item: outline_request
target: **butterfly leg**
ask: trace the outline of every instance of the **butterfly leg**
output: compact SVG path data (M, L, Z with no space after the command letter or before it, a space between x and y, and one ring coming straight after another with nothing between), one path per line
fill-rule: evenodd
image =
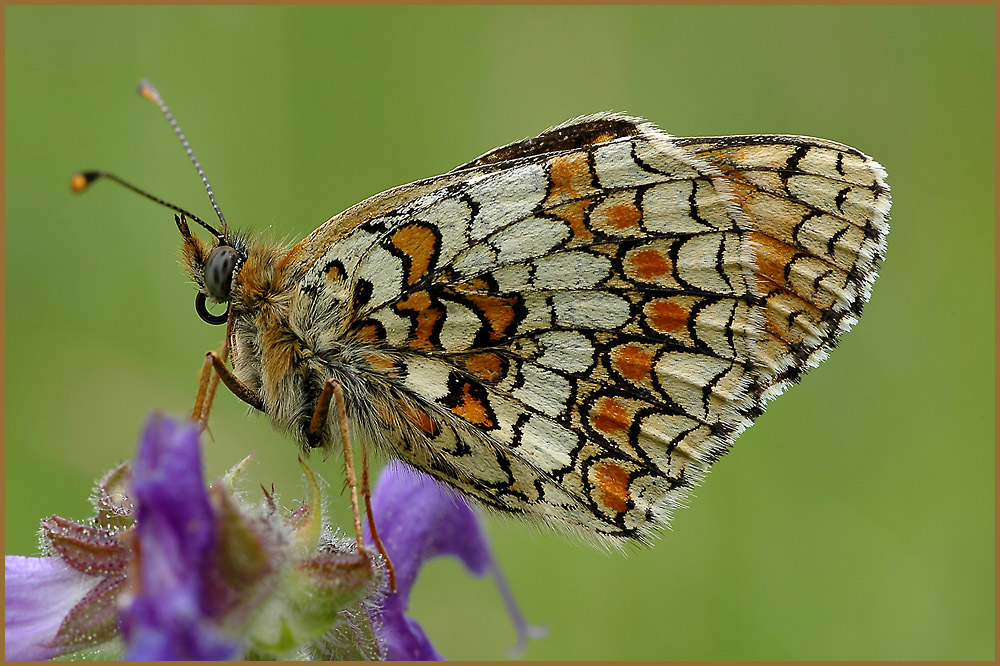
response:
M204 430L207 424L208 411L218 383L218 378L213 381L212 370L212 363L211 358L206 355L200 375L199 386L191 416L191 420L199 424L201 430Z
M392 594L396 592L396 579L394 566L381 540L375 523L371 505L371 495L370 491L368 457L367 448L362 447L362 495L364 500L368 522L372 538L380 555L384 558L389 580L389 593Z
M363 533L361 526L358 496L358 483L356 477L342 385L336 380L330 377L325 384L317 401L306 435L310 447L314 448L320 445L324 425L327 419L332 398L336 398L337 414L345 458L345 472L349 488L355 529L359 551L364 551Z
M192 420L198 422L202 431L206 429L209 414L220 379L226 383L227 387L240 399L260 411L264 411L263 401L257 393L240 382L224 363L229 356L232 337L232 311L230 307L225 339L221 354L211 351L206 353L194 407L192 411ZM183 220L178 217L177 221L180 228ZM185 224L182 233L187 229ZM216 372L212 373L213 366Z
M365 552L358 497L358 481L356 476L350 435L342 386L337 380L330 378L325 384L318 399L306 436L311 447L320 446L324 425L327 420L331 403L335 398L336 402L338 422L345 455L345 474L349 488L355 529L359 552ZM362 491L370 530L378 552L384 559L389 578L390 592L395 592L396 587L394 567L376 529L371 508L367 449L362 447Z
M239 380L226 365L222 357L217 352L209 351L206 355L192 417L201 424L202 430L207 424L208 414L213 400L216 388L220 379L234 395L259 411L265 411L263 402L259 394L248 387Z
M217 374L234 395L252 407L264 413L264 404L262 399L258 393L248 387L239 380L226 365L222 357L217 353L213 351L209 351L206 355L206 360L210 359Z

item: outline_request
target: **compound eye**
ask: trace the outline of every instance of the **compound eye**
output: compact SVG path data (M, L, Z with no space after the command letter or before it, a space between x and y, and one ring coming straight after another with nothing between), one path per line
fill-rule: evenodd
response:
M230 299L233 273L239 258L238 251L229 246L218 246L211 251L206 261L204 269L205 285L211 296L220 301L226 301Z

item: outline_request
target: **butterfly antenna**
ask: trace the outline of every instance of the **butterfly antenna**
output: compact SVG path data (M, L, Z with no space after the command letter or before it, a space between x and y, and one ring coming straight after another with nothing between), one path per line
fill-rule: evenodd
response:
M191 161L197 170L202 180L213 207L221 223L223 236L227 235L227 224L223 214L215 199L213 191L205 173L189 144L183 132L158 92L152 84L146 80L141 80L138 85L137 90L141 96L156 104L169 122Z
M224 235L194 214L182 208L157 197L144 190L133 185L110 172L103 171L92 171L80 172L74 175L71 180L71 188L73 192L80 193L87 189L92 183L100 179L108 179L152 201L192 219L211 233L222 242Z

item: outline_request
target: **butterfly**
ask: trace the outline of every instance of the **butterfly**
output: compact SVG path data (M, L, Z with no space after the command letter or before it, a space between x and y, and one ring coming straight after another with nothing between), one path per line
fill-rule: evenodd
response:
M822 139L777 135L677 138L638 118L604 112L576 118L531 138L500 147L446 173L378 194L336 215L289 249L229 229L208 187L221 230L102 171L81 174L74 190L107 176L177 211L184 265L197 286L196 310L207 323L226 324L232 371L216 356L215 367L236 394L297 440L303 449L336 449L349 438L414 466L491 509L530 518L615 545L649 538L771 400L824 358L862 314L886 248L890 195L882 166L854 148ZM158 94L146 83L141 91L162 106L207 185L204 173ZM342 419L329 412L331 386L343 392ZM189 217L213 234L209 244L190 233ZM225 315L212 315L206 304L228 304Z

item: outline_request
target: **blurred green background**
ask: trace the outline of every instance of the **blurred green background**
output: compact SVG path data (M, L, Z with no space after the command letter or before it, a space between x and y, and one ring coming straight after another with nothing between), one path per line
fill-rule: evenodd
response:
M106 168L210 220L213 216L200 182L162 117L133 91L142 76L156 83L196 149L230 223L279 238L299 239L335 213L380 190L448 170L486 151L581 114L613 109L647 117L675 135L785 133L826 137L861 148L887 167L894 200L888 255L864 318L824 365L775 403L722 461L654 547L609 554L518 522L487 519L498 558L529 621L549 627L549 638L529 644L527 659L992 659L994 655L994 10L990 7L533 7L87 8L7 6L6 14L5 239L5 552L36 553L38 519L52 514L85 518L92 481L133 451L142 423L153 408L179 415L190 409L204 352L220 344L222 330L202 323L193 310L194 292L176 264L178 237L170 212L104 182L82 197L70 196L67 180L78 169ZM468 578L455 561L441 560L424 570L410 608L441 652L452 659L504 658L515 637L491 581ZM293 443L221 391L205 447L208 476L216 476L252 449L258 454L250 478L275 485L288 504L304 493ZM316 465L336 492L342 486L339 457ZM348 501L335 492L334 521L347 527Z

